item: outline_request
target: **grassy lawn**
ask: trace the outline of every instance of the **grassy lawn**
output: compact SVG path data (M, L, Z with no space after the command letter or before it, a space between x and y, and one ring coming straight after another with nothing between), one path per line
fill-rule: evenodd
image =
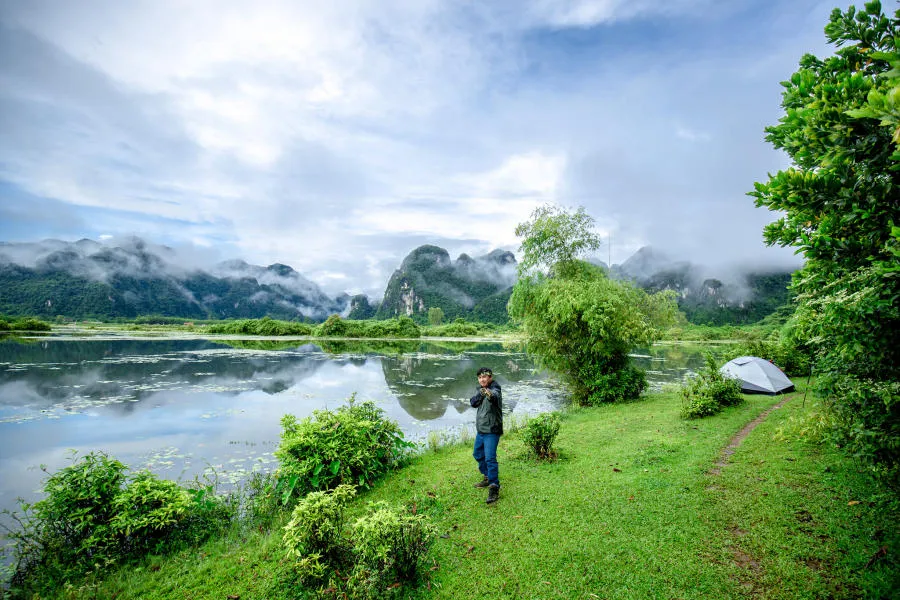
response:
M642 402L571 411L566 415L557 443L559 458L551 463L529 459L517 434L506 435L500 445L501 500L493 506L484 504L485 491L471 487L480 478L467 446L456 445L425 454L356 500L352 511L361 513L368 501L416 504L417 510L429 514L441 533L433 548L435 564L430 586L406 594L422 598L889 598L900 588L898 511L877 500L878 490L849 460L830 450L774 436L780 427L804 412L801 390L750 433L718 475L710 473L723 448L743 426L782 398L749 395L746 403L707 420L679 420L680 399L673 393L652 395ZM284 598L279 529L272 532L235 531L202 547L113 572L105 581L60 594L72 598Z

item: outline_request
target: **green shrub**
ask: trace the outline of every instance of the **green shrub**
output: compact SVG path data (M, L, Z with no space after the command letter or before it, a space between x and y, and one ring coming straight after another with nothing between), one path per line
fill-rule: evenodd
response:
M720 373L713 357L707 353L705 368L695 377L681 387L682 402L682 409L681 414L683 418L699 418L713 415L719 412L726 406L731 406L744 402L739 381L725 376Z
M298 322L274 320L268 317L260 319L244 319L210 325L207 329L207 333L242 335L262 335L271 336L294 335L311 335L313 330L309 324Z
M355 592L365 597L375 598L388 595L402 583L414 584L425 575L429 550L436 536L436 530L427 520L425 516L396 512L382 503L374 505L371 513L360 518L353 524L352 533L354 545L355 568L351 577L351 585Z
M159 543L164 541L174 526L184 519L191 510L193 502L189 492L172 481L162 480L148 471L143 471L134 475L128 485L115 496L112 502L114 515L110 521L111 534L120 541L129 552L136 552L154 550Z
M358 519L348 533L344 526L346 507L356 494L355 486L341 485L330 491L312 492L298 502L284 531L282 539L289 560L283 590L286 595L323 594L328 589L342 597L378 598L398 591L403 583L415 583L423 576L429 548L436 536L435 528L428 523L425 516L393 511L383 503L372 504L368 514Z
M0 330L15 331L35 331L46 332L51 331L51 325L48 323L32 317L24 317L13 320L12 322L0 321Z
M630 364L626 364L617 370L605 372L595 364L585 366L582 370L584 381L589 383L586 387L593 390L589 395L577 397L580 405L587 406L595 406L603 403L628 401L639 397L647 387L646 375L644 371Z
M347 335L347 324L338 314L333 314L327 318L326 321L316 328L315 335L329 337L329 336L342 337Z
M112 522L116 514L114 501L125 481L126 465L101 452L92 452L50 476L44 485L45 498L32 506L38 552L45 555L40 560L53 558L65 565L88 565L113 561L117 554Z
M427 335L438 337L462 337L475 336L481 333L479 327L474 324L462 322L463 323L455 322L445 325L430 327L427 331Z
M345 554L346 546L342 538L344 523L344 510L357 491L353 485L340 485L330 491L311 492L298 502L292 513L290 521L284 528L283 541L289 557L300 562L306 557L315 555L314 559L300 565L301 571L313 575L320 572L320 558L331 564L338 563Z
M406 316L402 316L397 318L384 320L354 321L347 322L349 328L347 334L349 337L372 338L417 338L421 336L421 331L417 324L410 318Z
M29 597L43 590L54 589L62 582L82 577L92 571L150 552L172 548L185 541L200 541L231 516L225 504L210 488L188 490L145 471L126 477L127 466L101 452L93 452L79 458L50 476L44 484L45 498L31 505L23 504L24 517L18 520L22 528L9 534L15 545L13 555L16 563L12 586Z
M415 444L405 440L398 424L385 418L383 412L370 401L357 403L353 394L346 405L333 411L325 409L315 410L311 416L299 421L292 415L286 415L281 419L282 429L281 442L275 453L280 462L279 477L296 478L292 493L301 495L309 491L327 489L346 483L367 487L375 480L397 464Z
M275 336L292 335L310 335L312 332L312 328L309 324L276 320L265 317L256 322L255 327L255 333L258 335Z
M816 387L828 405L838 427L834 432L834 438L850 455L860 459L870 467L872 471L895 489L900 489L900 381L879 381L873 378L864 378L851 375L829 373L819 377Z
M556 413L544 413L530 420L525 428L523 435L523 440L527 447L539 458L547 458L551 457L551 449L560 429L560 416Z

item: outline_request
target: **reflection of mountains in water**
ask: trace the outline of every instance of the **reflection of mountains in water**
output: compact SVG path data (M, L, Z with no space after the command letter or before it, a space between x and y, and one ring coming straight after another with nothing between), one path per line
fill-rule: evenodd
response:
M285 390L316 372L328 360L314 346L298 347L293 351L271 352L267 351L238 350L220 343L192 340L150 341L128 340L124 341L61 341L32 344L0 344L0 362L10 365L0 373L0 406L27 406L40 409L72 403L115 405L123 412L132 412L134 403L162 391L197 387L231 396L254 388L273 395Z
M504 354L498 347L497 354L488 353L484 356L465 353L455 356L445 355L421 354L382 358L381 363L387 385L395 395L401 407L413 418L424 421L437 419L443 416L450 406L460 414L470 409L469 399L475 392L477 385L476 372L479 367L486 366L494 370L494 377L502 386L532 378L532 362L523 354ZM515 399L507 396L504 400L504 412L510 412L515 406Z
M534 375L532 362L522 353L505 351L501 344L443 343L436 344L413 341L358 342L334 341L303 345L282 341L125 340L71 341L54 340L28 344L0 341L0 419L34 418L36 410L48 412L47 416L69 412L81 412L102 406L123 414L132 413L138 405L153 396L153 403L168 404L184 393L208 393L231 396L255 390L274 395L296 386L330 362L363 366L372 358L380 362L386 383L403 410L416 420L440 419L451 406L460 414L470 409L468 399L476 389L475 371L481 366L490 366L506 391L522 382L527 386L540 385L541 377ZM508 394L504 401L504 412L510 412L516 404L516 394Z

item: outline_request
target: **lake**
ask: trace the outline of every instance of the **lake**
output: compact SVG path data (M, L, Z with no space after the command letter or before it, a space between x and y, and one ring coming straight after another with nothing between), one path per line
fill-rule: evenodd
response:
M477 367L490 366L504 391L504 412L513 415L530 415L564 406L566 398L554 376L536 369L532 360L516 345L447 341L364 342L267 339L233 340L49 336L30 340L3 339L0 347L0 508L15 508L17 496L33 500L46 476L40 465L52 472L68 463L72 452L106 451L134 469L147 468L169 479L190 479L212 466L223 484L235 483L255 471L273 469L282 415L289 413L303 417L320 408L338 408L354 393L358 400L372 400L400 425L407 438L424 443L431 430L449 438L474 425L474 411L467 403L475 388ZM695 346L665 345L634 353L633 360L647 371L652 390L681 379L702 365L701 349Z

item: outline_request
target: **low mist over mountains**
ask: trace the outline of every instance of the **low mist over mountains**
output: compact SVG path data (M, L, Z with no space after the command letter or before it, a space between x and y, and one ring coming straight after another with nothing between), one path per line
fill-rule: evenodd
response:
M194 318L257 318L268 315L274 318L322 320L330 314L345 312L350 300L346 294L331 299L316 285L286 265L276 264L265 267L250 265L242 261L227 261L206 270L185 265L171 248L150 244L136 236L111 244L104 244L87 239L72 243L55 240L20 244L0 243L0 313L36 315L46 317L61 315L74 318L95 317L131 317L150 314Z
M331 297L288 265L276 263L265 267L232 260L205 267L188 264L175 250L132 237L107 244L85 239L74 243L50 239L33 243L0 243L0 314L79 318L153 315L212 319L273 317L278 319L320 321L335 313L352 318L388 318L405 315L424 322L430 308L441 308L445 322L457 318L502 323L507 321L506 305L516 278L517 261L511 252L499 250L474 258L463 253L453 261L446 249L431 245L421 246L408 253L387 283L380 303L364 295ZM714 324L755 322L788 301L789 270L744 269L714 275L702 266L676 260L646 246L622 264L611 266L611 277L630 280L648 291L675 290L680 306L691 322Z
M756 322L787 302L789 298L788 289L792 271L781 268L762 269L738 268L713 274L707 267L673 259L662 252L648 246L642 248L620 265L613 265L610 271L612 277L629 280L649 292L672 290L678 294L678 305L690 322L702 324L747 323Z

